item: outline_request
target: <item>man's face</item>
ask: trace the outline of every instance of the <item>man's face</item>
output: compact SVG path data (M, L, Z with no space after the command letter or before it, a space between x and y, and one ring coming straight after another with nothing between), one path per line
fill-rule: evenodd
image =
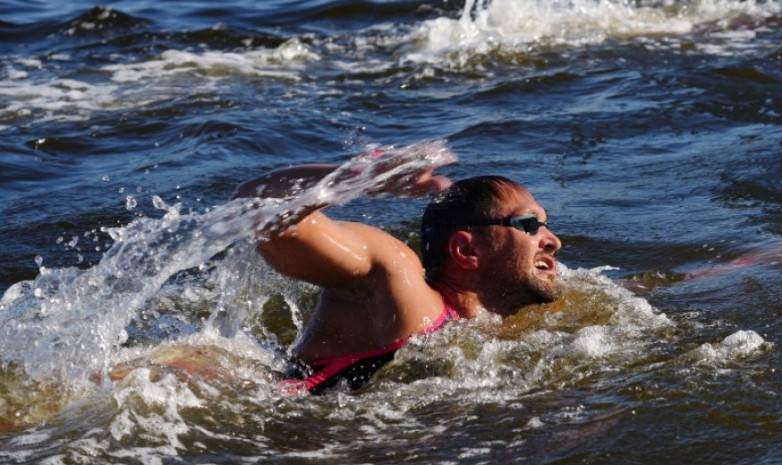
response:
M561 248L561 241L546 227L541 225L536 233L531 234L509 226L488 226L476 235L477 243L483 252L479 269L483 292L482 299L487 306L496 310L504 316L513 314L526 305L556 301L560 293L556 275L556 263L553 254ZM506 190L503 195L502 207L497 215L498 218L535 214L540 222L547 222L546 213L525 188Z

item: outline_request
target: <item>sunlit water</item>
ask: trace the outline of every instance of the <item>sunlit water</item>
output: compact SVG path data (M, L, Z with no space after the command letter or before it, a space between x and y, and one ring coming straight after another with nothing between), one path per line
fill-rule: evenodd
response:
M12 1L0 5L0 206L4 219L0 240L0 462L9 463L724 463L770 464L780 462L779 351L782 187L781 4L773 1L558 1L508 0L453 2L190 2L142 1L39 3ZM254 230L317 199L335 202L332 216L378 225L416 248L418 220L426 200L362 197L385 173L359 154L381 144L409 157L397 170L446 164L440 171L456 179L475 174L501 173L526 184L546 210L565 246L559 254L563 299L502 320L486 314L414 340L357 393L340 388L323 396L291 396L279 391L276 375L313 309L318 289L277 275L253 252ZM343 163L343 173L289 200L256 204L229 200L236 185L270 168L305 162Z

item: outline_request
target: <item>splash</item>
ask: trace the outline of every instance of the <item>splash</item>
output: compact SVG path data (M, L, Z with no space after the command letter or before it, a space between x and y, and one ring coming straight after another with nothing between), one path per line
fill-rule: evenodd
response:
M559 262L558 273L563 293L558 301L551 304L528 307L506 319L484 312L474 319L450 326L425 338L417 338L397 354L391 367L380 374L379 379L393 387L383 389L384 393L402 391L400 402L420 403L418 392L440 393L444 398L453 399L465 395L465 400L491 403L500 400L511 401L536 390L563 390L584 382L590 383L602 373L611 373L619 367L630 367L655 356L654 345L676 326L674 322L643 299L603 274L609 267L589 269L571 269Z
M85 382L96 373L107 373L114 355L128 338L126 328L142 308L172 277L185 270L197 270L218 254L240 241L252 239L256 231L284 224L284 220L313 205L345 203L367 191L398 182L404 184L407 177L421 170L454 162L455 158L441 140L398 148L388 147L381 157L358 156L345 163L313 187L284 199L239 199L205 212L182 213L178 205L170 206L157 197L154 204L165 212L162 218L139 218L126 226L107 230L114 242L97 265L86 270L41 268L35 281L18 283L10 288L0 301L0 353L5 364L12 362L19 365L27 375L37 380L59 380L63 382ZM241 265L236 265L222 277L229 279L242 273ZM231 299L225 298L217 306L227 305Z

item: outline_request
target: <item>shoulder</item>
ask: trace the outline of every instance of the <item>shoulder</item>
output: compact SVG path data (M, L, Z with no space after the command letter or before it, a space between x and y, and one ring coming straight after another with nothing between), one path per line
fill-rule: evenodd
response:
M404 264L409 264L417 268L422 268L421 262L417 254L410 245L386 231L378 227L361 223L347 222L340 222L340 227L344 228L357 238L358 241L369 255L374 265L381 266L395 267Z
M339 225L362 237L361 242L366 245L371 264L371 270L367 275L358 278L349 286L339 289L330 289L331 295L340 298L342 302L359 302L370 311L376 321L385 321L384 327L395 328L391 341L406 337L425 328L429 322L434 321L440 316L443 310L443 301L441 295L429 285L425 278L422 262L414 249L403 240L380 228L360 223L346 223Z

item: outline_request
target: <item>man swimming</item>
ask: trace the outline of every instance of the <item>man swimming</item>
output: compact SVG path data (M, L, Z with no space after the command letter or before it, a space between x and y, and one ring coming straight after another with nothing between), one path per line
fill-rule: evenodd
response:
M298 211L285 224L284 230L272 233L257 242L257 250L270 265L284 275L320 286L322 291L317 309L294 350L300 366L289 387L319 393L342 380L355 389L361 385L414 335L434 331L448 319L473 318L483 309L506 317L528 305L555 301L559 294L554 255L562 244L546 225L546 212L523 186L501 176L483 176L466 179L452 184L446 177L434 175L431 168L425 168L413 175L382 186L374 192L392 195L415 196L437 193L426 209L423 218L421 235L423 263L410 247L379 228L360 223L331 220L323 211L329 205L318 205ZM273 171L240 186L234 197L284 197L288 190L312 185L336 169L329 165L304 165Z

